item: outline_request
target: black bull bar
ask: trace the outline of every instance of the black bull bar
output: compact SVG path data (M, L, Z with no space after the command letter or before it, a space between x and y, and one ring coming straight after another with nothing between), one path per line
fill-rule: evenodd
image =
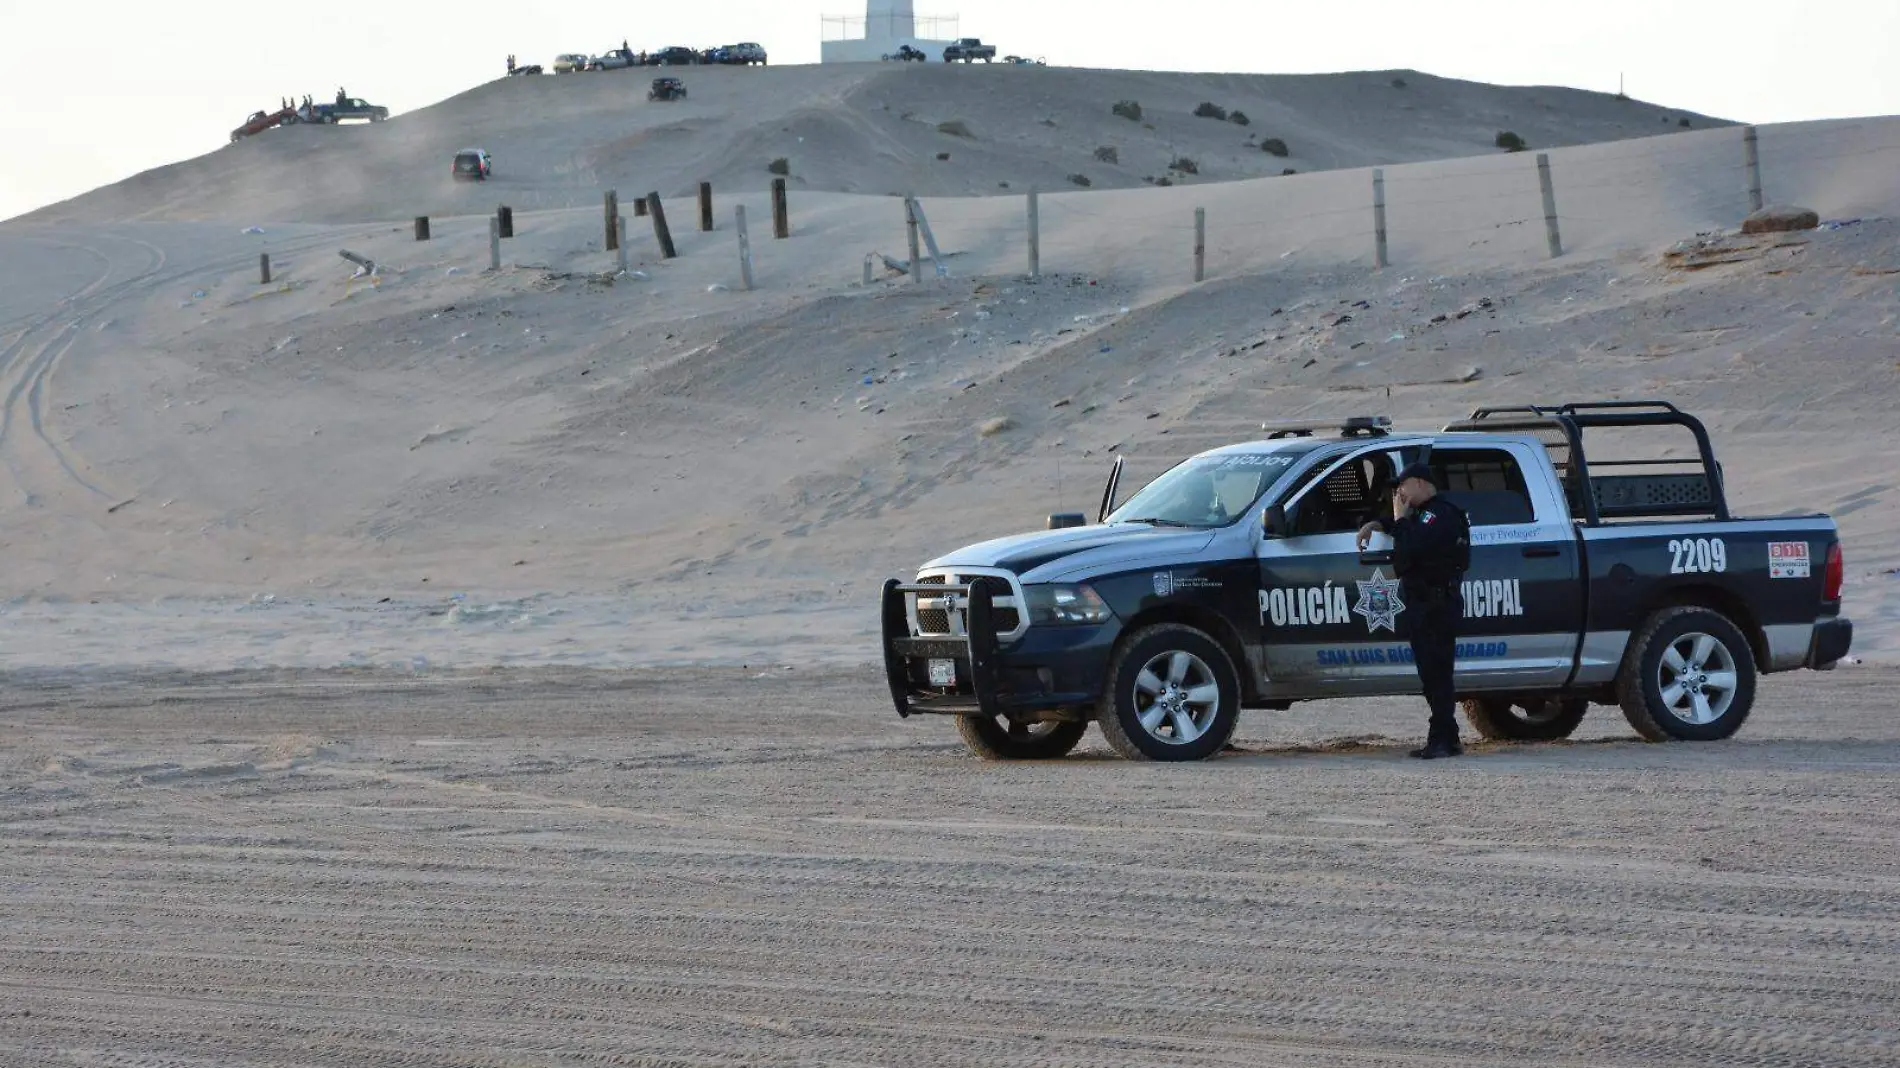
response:
M992 592L982 584L936 584L904 583L891 578L884 584L881 603L883 649L887 676L895 708L901 717L924 713L995 716L999 714L999 644L993 622ZM955 620L959 606L964 610L963 634L921 636L913 634L910 623L913 598L938 601L950 619ZM948 684L930 677L931 661L953 663L955 676Z

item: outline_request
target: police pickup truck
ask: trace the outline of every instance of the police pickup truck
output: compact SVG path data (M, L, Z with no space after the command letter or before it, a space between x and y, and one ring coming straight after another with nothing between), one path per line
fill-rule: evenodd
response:
M1122 757L1166 762L1207 758L1226 746L1242 708L1286 709L1297 700L1420 693L1408 643L1408 614L1387 546L1358 550L1355 532L1373 516L1389 514L1391 480L1409 463L1429 464L1443 493L1467 511L1473 527L1455 674L1466 720L1486 739L1545 740L1569 736L1592 703L1617 705L1643 739L1715 740L1732 736L1750 713L1759 673L1830 668L1849 651L1853 627L1841 614L1843 561L1836 524L1825 515L1750 520L1733 516L1705 425L1666 402L1613 401L1485 409L1434 434L1395 433L1383 416L1320 425L1268 424L1263 440L1214 449L1177 464L1117 508L1118 457L1095 525L1078 514L1050 516L1047 530L975 544L928 562L912 582L887 581L881 602L884 661L897 713L952 713L969 747L989 759L1058 758L1077 745L1092 720ZM1656 435L1676 436L1677 448L1657 448Z

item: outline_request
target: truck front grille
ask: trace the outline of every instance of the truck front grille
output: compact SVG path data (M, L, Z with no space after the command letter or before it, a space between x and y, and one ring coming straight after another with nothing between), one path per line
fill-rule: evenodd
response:
M942 585L947 583L961 585L982 585L995 600L1009 602L1016 598L1016 590L1010 579L1000 575L955 573L924 575L916 580L918 584ZM962 632L962 611L957 611L957 620L952 620L951 613L940 607L929 607L919 603L915 613L918 627L918 636L945 635ZM991 617L998 635L1014 638L1022 628L1022 617L1013 603L996 604Z

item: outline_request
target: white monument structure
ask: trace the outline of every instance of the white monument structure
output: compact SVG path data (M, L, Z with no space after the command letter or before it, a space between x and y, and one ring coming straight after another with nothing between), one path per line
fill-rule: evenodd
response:
M906 45L924 52L931 62L940 62L944 48L957 38L957 17L916 16L912 0L868 0L865 16L825 16L824 21L824 38L821 44L822 63L877 62Z

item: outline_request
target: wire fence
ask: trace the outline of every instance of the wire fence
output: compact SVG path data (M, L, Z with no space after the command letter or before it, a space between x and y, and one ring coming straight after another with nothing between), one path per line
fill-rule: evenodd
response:
M1494 157L1157 188L1031 191L1027 197L891 197L889 214L866 219L864 198L840 194L808 203L805 221L819 240L861 242L863 281L958 275L1068 274L1163 282L1252 273L1297 256L1308 265L1403 267L1478 251L1499 262L1557 258L1581 249L1623 247L1728 228L1772 200L1768 194L1885 206L1900 200L1900 123L1875 118L1771 129L1765 138L1753 127L1729 128ZM777 178L769 205L750 193L724 199L717 229L735 208L749 211L768 260L773 238L792 237L783 178ZM605 192L603 247L625 254L620 208L613 191ZM736 222L740 286L753 289L753 254L742 213ZM711 216L675 208L674 230L684 233ZM710 185L700 183L700 211L712 212ZM501 263L500 238L490 237L490 268ZM427 240L426 219L418 219L418 240ZM663 256L672 258L671 238L662 238ZM655 194L630 202L644 209Z
M1900 161L1900 143L1852 144L1867 135L1895 137L1893 124L1847 122L1776 131L1764 140L1753 126L1573 148L1559 153L1510 153L1480 164L1418 164L1372 170L1364 187L1341 182L1337 172L1318 172L1245 183L1173 188L1166 204L1140 191L1040 192L1036 211L999 215L995 198L925 200L920 208L939 241L979 258L1007 263L1010 242L1024 242L1040 267L1061 270L1085 250L1089 271L1105 272L1134 261L1151 262L1154 242L1176 236L1195 258L1195 279L1201 280L1206 256L1257 261L1268 244L1283 257L1325 246L1348 262L1369 260L1384 267L1431 242L1519 235L1524 256L1562 257L1571 244L1650 235L1685 218L1704 224L1733 223L1770 202L1765 192L1880 156ZM1205 198L1185 209L1186 197Z

